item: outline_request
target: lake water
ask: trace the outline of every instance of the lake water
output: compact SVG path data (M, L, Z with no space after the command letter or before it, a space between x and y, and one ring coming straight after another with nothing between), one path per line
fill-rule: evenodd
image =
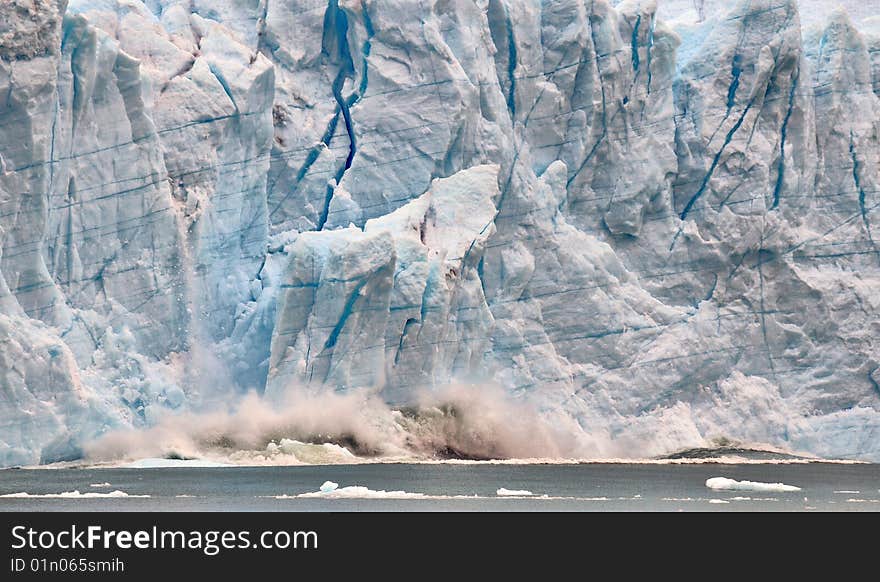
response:
M194 468L190 467L140 469L126 468L0 469L0 495L27 493L32 497L0 497L0 511L411 511L866 511L880 511L880 464L631 464L523 465L476 463L472 464L372 464L316 466ZM719 491L706 488L707 478L724 477L741 481L788 484L802 488L796 492ZM317 491L326 480L339 484L334 497L303 498L298 495ZM512 497L498 496L498 489L532 492ZM79 496L62 498L37 496L79 491ZM104 497L114 491L124 492L129 497ZM378 491L406 493L383 494ZM363 489L341 489L356 486Z

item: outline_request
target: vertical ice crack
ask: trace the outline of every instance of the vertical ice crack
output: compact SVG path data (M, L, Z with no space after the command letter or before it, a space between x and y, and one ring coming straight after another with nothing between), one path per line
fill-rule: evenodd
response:
M357 140L351 113L351 109L361 98L367 88L368 81L367 62L371 49L372 38L374 33L371 21L366 6L362 5L364 24L367 36L362 49L362 77L357 91L347 98L343 94L346 81L355 75L354 64L348 39L349 24L347 13L339 8L337 0L331 0L328 9L333 16L338 55L341 59L340 67L332 85L332 92L342 116L349 142L349 150L344 164L337 172L335 176L335 185L339 184L352 164L357 152ZM326 200L316 230L323 230L329 215L329 210L335 186L329 185Z
M239 115L240 111L228 82L214 64L209 63L209 69L218 82L235 109L235 115Z
M714 157L709 169L702 180L698 189L685 206L680 215L681 220L685 220L695 204L703 195L715 171L726 148L732 140L735 134L743 124L755 100L751 100L746 106L742 114L737 121L728 132L722 145Z
M410 326L418 323L418 320L414 318L408 318L405 323L399 339L398 345L395 354L393 361L393 365L397 366L399 362L400 355L403 350L404 343L409 331Z
M348 319L353 313L354 307L369 279L365 278L363 281L359 282L347 299L339 319L327 339L324 345L324 350L333 349L338 341L339 336L344 328Z
M595 60L597 73L601 91L602 112L601 114L602 132L574 174L566 181L566 189L570 186L592 159L597 152L599 147L603 142L607 134L607 104L605 87L600 64L601 58L596 40L592 17L590 20L590 34L595 56Z
M339 319L325 342L321 353L324 353L335 348L339 337L348 320L354 312L354 307L361 295L364 288L370 280L369 276L365 276L363 280L359 282L347 299ZM334 368L329 361L323 382L326 385Z
M480 282L481 287L484 299L488 303L486 286L484 274L484 268L485 256L481 256L480 260L477 266L477 275Z
M357 149L356 138L352 120L349 101L344 98L342 94L342 88L347 77L343 74L339 74L333 84L333 93L343 117L345 128L349 138L349 151L342 172L349 169L351 165ZM340 174L337 178L342 178Z
M50 129L50 144L49 167L49 188L47 192L47 200L51 193L54 180L54 167L56 163L55 155L56 143L56 129L58 118L60 115L60 98L56 95L54 98L54 110L52 123Z
M488 8L488 22L490 35L499 55L496 61L496 72L501 90L504 95L508 110L512 121L515 120L516 110L515 98L516 94L516 79L515 72L517 64L517 50L514 31L509 6L499 0L490 0ZM501 66L506 65L506 79L502 78Z
M647 93L651 94L652 76L652 71L651 67L654 42L654 38L656 23L656 15L652 15L651 20L648 39L646 55L647 88Z
M507 105L512 119L516 118L516 78L515 73L518 56L513 27L509 12L509 8L505 7L507 23L508 57L508 70L509 92L507 98Z
M374 35L374 29L372 23L366 4L362 2L362 9L365 29L367 36L364 42L362 52L362 77L359 87L359 91L357 99L360 99L366 92L368 84L368 58L370 55L372 47L372 39Z
M787 137L787 130L794 106L794 102L800 74L799 68L793 78L789 93L787 111L782 124L780 134L780 156L779 167L776 182L774 189L773 198L771 209L775 209L779 206L780 200L780 196L784 181L785 169L785 144Z
M337 0L330 0L327 11L328 18L332 18L332 24L335 32L336 50L341 62L337 73L332 83L331 90L337 105L336 123L331 124L335 127L338 123L338 118L341 113L349 141L349 151L344 165L339 168L334 176L335 182L328 185L324 205L318 220L317 230L323 230L329 215L329 209L335 188L341 181L344 174L350 166L354 157L356 149L356 143L349 105L344 97L343 92L345 81L353 75L353 63L350 52L347 38L348 32L348 22L346 13L339 8Z
M764 262L762 255L765 251L763 246L764 238L764 226L762 225L760 248L758 255L758 260L757 264L759 277L760 303L760 317L763 341L766 349L771 373L775 378L775 366L767 334L765 298L765 280L763 272L763 266Z
M636 22L633 28L631 40L631 55L633 71L638 73L640 63L640 59L638 51L638 37L642 16L640 13L636 20Z
M419 320L416 322L420 324L416 334L416 342L420 340L421 334L427 320L428 312L431 309L428 303L432 294L434 293L434 279L437 275L437 264L433 263L430 268L421 297L419 311Z
M77 204L76 186L74 177L70 176L68 184L68 188L67 201L69 205L67 210L67 230L66 243L67 247L66 252L67 263L66 265L68 284L73 283L73 274L75 269L74 256L74 247L75 243L74 232L74 215Z
M721 121L712 134L709 140L710 145L714 141L717 134L728 120L732 110L736 103L736 98L738 91L742 69L741 64L742 58L739 52L742 42L741 37L732 60L731 71L732 78L728 88L726 103L726 111Z
M329 147L336 130L341 112L337 109L330 121L321 140L318 144L311 148L303 164L298 171L292 189L282 197L269 214L270 218L275 215L290 196L296 193L301 183L311 168L318 159L323 148ZM327 208L325 207L322 211L323 218L319 217L319 221L322 225L326 220L326 214ZM274 189L274 185L278 178L276 177L275 181L270 189Z
M742 71L740 64L742 58L738 53L734 55L732 65L732 79L728 89L727 99L726 103L727 109L727 114L729 114L735 104L736 96L738 90L740 78Z
M871 246L877 253L877 249L872 234L869 220L868 211L866 207L866 193L861 183L860 175L860 165L858 161L855 149L854 134L852 130L850 132L850 141L849 150L852 161L853 168L852 173L855 186L858 192L858 200L862 221Z
M566 187L569 187L572 183L589 163L595 155L607 134L607 125L604 113L601 120L602 124L602 133L596 141L587 156L586 156L576 172L567 180Z

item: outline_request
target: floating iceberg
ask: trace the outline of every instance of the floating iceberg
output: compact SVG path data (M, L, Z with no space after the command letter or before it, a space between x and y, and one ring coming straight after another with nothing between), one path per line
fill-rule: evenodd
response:
M339 488L336 483L326 482L318 492L310 492L297 495L294 497L301 498L353 499L428 499L433 497L423 494L398 491L373 490L363 486L347 486Z
M504 488L500 488L496 491L496 495L500 497L521 497L532 496L535 494L530 491L526 490L511 490Z
M98 498L149 498L151 495L134 495L118 490L105 493L89 492L81 493L77 490L74 491L51 494L34 494L23 492L0 495L0 498L81 498L89 499Z
M320 488L320 492L324 493L328 493L334 491L338 488L338 483L330 481L325 481Z
M801 491L800 487L778 483L769 483L746 481L739 481L722 477L715 477L707 480L706 485L709 489L724 491L744 491L767 492L790 492Z

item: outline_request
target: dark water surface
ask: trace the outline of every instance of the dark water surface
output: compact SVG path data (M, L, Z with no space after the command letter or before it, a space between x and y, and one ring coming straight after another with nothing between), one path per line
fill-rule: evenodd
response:
M0 511L256 511L645 511L880 511L880 464L807 464L599 464L559 465L437 464L382 464L330 466L123 469L0 469L0 495L24 492L34 495L57 494L62 492L103 493L115 490L150 497L96 498L0 498ZM436 496L428 499L334 499L274 498L317 491L327 479L344 486L364 486L372 490L401 491ZM712 491L704 485L709 477L787 484L803 488L796 492ZM534 492L533 498L500 498L495 493L500 488ZM456 495L473 497L465 499L443 498ZM111 486L91 487L106 482Z

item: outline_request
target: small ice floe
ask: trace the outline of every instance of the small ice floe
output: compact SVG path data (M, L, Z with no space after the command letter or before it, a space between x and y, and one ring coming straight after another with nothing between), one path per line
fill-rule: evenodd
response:
M710 499L708 502L711 504L729 504L730 502L726 500L720 499Z
M119 490L115 490L107 493L91 492L82 493L77 490L68 492L44 494L33 494L25 492L12 493L8 494L0 495L0 498L149 498L151 495L132 495Z
M835 490L834 493L837 494L860 494L860 491L854 490Z
M427 499L432 497L424 494L399 491L373 490L363 486L353 486L339 487L339 484L328 480L323 483L318 491L305 493L293 496L285 495L273 496L278 499L303 498L357 499Z
M338 487L338 484L327 481L320 491L305 493L295 496L299 498L318 498L341 499L429 499L433 497L424 494L401 491L372 490L364 486L354 486ZM276 496L279 498L286 498L289 496Z
M111 487L111 483L107 482L102 482L104 483L93 483L89 485L89 487L96 488L104 488Z
M527 497L535 495L533 492L526 490L513 490L507 489L502 487L496 490L496 495L500 497Z
M746 481L737 481L732 479L721 477L714 477L707 480L705 484L706 487L713 490L736 491L778 492L790 492L801 491L800 487L779 483L769 483Z

